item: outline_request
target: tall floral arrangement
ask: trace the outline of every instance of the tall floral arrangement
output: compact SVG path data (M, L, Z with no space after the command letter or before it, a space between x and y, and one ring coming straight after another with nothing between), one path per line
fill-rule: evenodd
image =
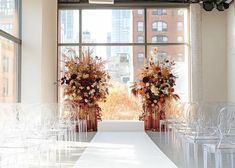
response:
M78 104L80 107L84 112L83 116L88 114L90 110L83 110L84 109L88 109L91 107L95 107L96 111L100 112L101 110L99 106L98 107L98 102L105 101L108 93L108 86L109 86L108 82L110 78L109 74L105 70L105 62L101 58L97 57L93 57L91 51L83 53L81 57L77 56L73 57L65 56L65 70L61 79L60 80L64 90L64 96L68 99Z
M144 68L141 72L140 75L139 81L134 83L132 87L132 92L135 96L139 96L142 98L144 110L146 116L146 108L148 112L158 111L159 107L163 106L165 101L170 98L179 99L178 95L174 93L175 89L174 88L176 80L177 77L173 74L173 69L175 64L174 61L171 61L167 59L161 60L156 61L158 62L154 62L153 56L151 56L149 62ZM157 54L157 50L155 47L154 52L155 56ZM164 118L164 114L165 113L161 114L161 118Z

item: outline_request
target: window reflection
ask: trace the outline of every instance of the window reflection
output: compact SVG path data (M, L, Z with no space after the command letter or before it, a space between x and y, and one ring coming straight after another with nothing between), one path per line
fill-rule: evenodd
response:
M18 19L19 5L19 0L0 0L0 29L14 36L19 37L18 27L19 27Z
M0 102L15 102L17 99L17 69L16 71L17 63L17 51L18 49L17 44L14 43L9 40L5 39L0 36L0 81Z

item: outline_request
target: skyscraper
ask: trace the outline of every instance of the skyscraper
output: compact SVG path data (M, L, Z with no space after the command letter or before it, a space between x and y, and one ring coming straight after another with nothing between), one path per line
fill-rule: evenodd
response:
M131 59L131 51L130 47L116 46L111 48L111 55L108 59L108 68L113 80L116 81L123 83L127 83L131 78L131 67L130 63ZM131 41L132 40L131 25L132 27L131 20L131 10L112 10L112 23L111 42L114 43L127 43Z
M70 41L74 39L74 12L71 10L66 10L62 12L61 13L61 27L62 25L61 32L62 30L61 37L61 41L66 42L72 42Z

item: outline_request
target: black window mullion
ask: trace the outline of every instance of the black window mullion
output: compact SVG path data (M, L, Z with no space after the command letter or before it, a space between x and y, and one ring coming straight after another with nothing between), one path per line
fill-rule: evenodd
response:
M147 46L148 48L147 43L147 10L148 9L144 8L144 32L145 30L144 34L145 32L144 37L144 56L145 54L144 61L145 59L144 63L148 62L147 61Z
M148 32L147 25L147 9L149 9L145 7L144 9L143 7L144 13L144 42L142 43L135 42L129 43L83 43L82 38L82 8L79 8L79 42L77 43L58 43L58 46L79 46L79 55L83 54L82 53L82 47L85 46L95 46L93 47L100 46L121 46L125 47L126 46L143 46L144 48L145 55L145 59L149 58L148 57L148 47L151 46L164 46L181 45L189 45L187 41L187 43L170 43L164 42L163 38L164 38L163 36L156 40L160 42L148 42L147 36ZM163 24L162 27L163 29Z
M78 44L79 48L79 55L81 58L82 54L82 44L81 46L82 42L82 9L79 9L79 46Z

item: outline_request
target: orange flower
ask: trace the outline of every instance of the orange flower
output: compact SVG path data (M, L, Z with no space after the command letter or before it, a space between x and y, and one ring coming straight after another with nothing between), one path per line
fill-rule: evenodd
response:
M158 72L162 71L161 70L161 69L158 65L156 68L157 73Z
M145 83L144 82L140 82L141 87L142 86L145 86Z
M145 93L143 89L141 89L137 91L139 92L137 93L141 94L145 94Z
M156 55L158 51L158 48L156 46L153 51L154 54Z

